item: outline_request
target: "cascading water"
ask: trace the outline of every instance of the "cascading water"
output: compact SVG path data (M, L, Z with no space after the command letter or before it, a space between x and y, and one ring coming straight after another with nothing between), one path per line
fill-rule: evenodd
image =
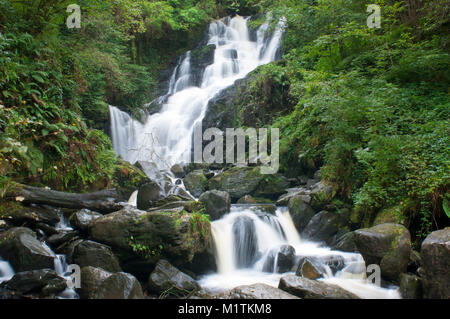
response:
M242 285L257 283L264 283L277 287L282 274L277 273L279 263L277 258L280 248L290 244L295 250L296 259L295 265L303 255L314 259L324 271L324 278L320 279L325 282L338 285L362 298L400 298L397 289L389 289L381 288L367 281L364 260L360 254L335 251L320 246L316 243L306 241L301 239L286 208L278 208L275 216L243 207L239 205L233 205L230 213L219 220L212 222L212 232L216 255L216 262L219 273L205 276L199 281L203 288L212 292L216 292ZM330 260L334 261L334 268L331 264Z
M2 281L7 281L11 279L14 275L15 274L13 269L9 263L9 262L0 259L0 283L4 282Z
M163 105L160 112L147 117L145 124L133 119L126 113L110 105L111 125L111 132L114 150L126 160L132 163L140 160L144 163L153 162L159 170L166 171L174 164L189 162L191 157L191 145L194 126L202 121L210 100L222 90L232 85L236 80L241 79L257 67L275 60L280 47L283 32L284 22L280 21L272 34L268 32L269 24L263 24L252 37L248 28L248 18L236 16L213 22L209 27L207 44L215 45L214 62L204 69L199 85L194 85L194 76L191 63L192 56L190 51L181 57L171 76L167 93L155 100ZM264 283L277 287L281 276L279 253L282 249L295 249L296 263L301 256L312 256L320 262L325 274L321 280L338 285L364 298L400 298L396 289L384 289L367 282L364 261L359 254L334 251L301 239L286 209L279 208L274 216L243 207L234 206L229 214L212 223L212 229L218 273L205 276L198 281L205 290L218 291L246 284ZM327 262L330 258L337 261L340 270L333 270ZM129 203L135 206L136 192L130 198ZM161 181L165 178L151 176L152 179ZM153 171L144 169L149 176Z
M249 18L237 16L233 18L227 18L210 23L208 34L208 45L215 45L214 62L205 68L199 86L193 86L191 67L191 53L187 52L180 60L171 77L169 86L168 93L157 100L165 101L159 113L154 114L148 117L145 124L133 119L126 113L121 111L117 107L110 106L111 124L111 132L114 150L126 160L134 164L137 160L157 163L158 169L168 169L173 164L189 162L191 157L191 147L194 125L202 121L209 101L222 90L230 86L237 80L243 78L258 66L274 61L279 50L283 31L283 21L280 22L273 33L268 33L268 23L262 25L256 32L256 41L251 41L250 32L247 24Z

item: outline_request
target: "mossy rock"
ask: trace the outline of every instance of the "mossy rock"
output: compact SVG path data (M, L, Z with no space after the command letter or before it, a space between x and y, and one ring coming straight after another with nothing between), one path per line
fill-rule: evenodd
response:
M116 163L115 169L113 177L113 185L117 190L122 200L128 200L132 193L138 189L145 184L151 181L142 170L133 165L128 162L118 159Z
M398 282L400 274L406 272L411 250L411 239L409 231L403 226L399 224L386 223L366 229L362 229L355 231L355 242L359 252L361 253L367 265L372 264L376 264L380 265L383 278L396 282Z
M211 235L211 226L207 217L199 213L188 213L182 208L144 212L134 209L126 209L106 215L94 221L89 228L90 239L109 245L119 258L122 268L126 271L148 276L149 272L159 259L164 257L174 265L178 266L190 263L195 255L205 251Z
M400 210L401 206L398 206L390 208L381 210L382 211L378 212L373 223L373 227L374 226L382 224L389 223L403 224L405 220L404 213Z
M198 197L207 189L207 185L208 181L206 177L201 170L197 170L188 174L184 179L184 183L186 188L193 196Z
M289 183L284 176L277 174L262 174L259 167L234 167L208 180L208 187L210 190L215 189L225 191L229 193L233 201L237 201L242 197L250 194L256 197L262 197L276 199L280 194L284 193L286 188L289 187Z

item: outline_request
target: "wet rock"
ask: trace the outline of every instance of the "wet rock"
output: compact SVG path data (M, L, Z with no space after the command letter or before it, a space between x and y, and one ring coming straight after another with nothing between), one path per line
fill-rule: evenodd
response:
M302 233L304 237L313 241L325 242L328 244L333 240L333 236L337 234L343 223L339 215L326 211L321 211L312 217L305 228Z
M78 265L81 267L90 266L98 268L111 272L118 272L122 271L119 265L119 261L108 246L92 241L87 240L79 242L75 247L73 251L72 258L73 263Z
M279 197L276 203L279 206L287 206L289 202L289 201L292 197L297 196L301 198L304 203L310 204L311 200L311 196L309 195L310 191L308 188L304 187L296 187L294 188L290 188L286 189L287 193L288 194L284 194Z
M263 267L263 272L269 272L284 273L290 271L293 266L295 262L295 248L289 245L283 245L276 248L269 252Z
M325 273L323 269L324 268L317 265L311 260L307 258L303 260L303 261L297 270L296 274L297 276L301 276L310 279L317 279L323 277Z
M163 297L174 296L182 298L192 294L200 289L200 287L194 279L171 265L168 261L162 259L158 261L155 269L149 277L148 284L148 288L150 291L159 295L163 294Z
M71 215L71 216L69 220L72 226L82 231L87 231L88 229L89 224L94 220L103 216L102 214L88 210L89 209L83 209L79 211L78 211Z
M397 281L400 274L406 272L409 258L411 251L411 244L410 233L404 226L397 224L392 224L388 223L379 225L366 229L362 229L355 231L355 240L358 250L364 258L366 265L377 264L381 266L381 275L388 280Z
M88 266L81 269L81 288L78 290L79 294L82 299L142 299L144 298L141 286L135 277L130 274L121 272L115 273L108 272L102 269Z
M67 285L65 279L59 276L58 276L56 272L50 269L38 269L40 270L35 270L16 273L11 279L3 284L7 288L21 294L36 293L41 294L42 290L42 295L47 296L58 293L66 289Z
M295 275L286 275L281 278L278 288L283 290L289 293L304 299L359 299L359 297L335 285L327 284L323 282L309 279L303 277L299 277Z
M228 192L234 202L242 197L250 194L256 197L273 198L277 198L280 194L284 193L289 184L287 180L284 176L277 174L265 175L260 173L260 167L234 167L226 171L215 176L208 181L208 185L209 189L216 189Z
M184 170L182 166L178 164L176 164L172 166L170 170L175 176L175 177L179 178L183 178L185 175L185 174Z
M152 181L148 183L147 183L140 187L138 192L137 199L137 208L141 210L146 210L151 207L156 202L163 199L164 198L162 189L161 188L156 182Z
M450 266L450 227L433 232L426 237L421 246L421 253L424 277L423 278L424 298L450 298L450 277L448 273Z
M403 299L421 299L422 297L422 280L417 276L409 274L401 274L400 277L400 293Z
M193 196L198 197L207 189L207 184L208 180L207 179L203 173L203 171L198 170L190 173L184 178L184 183L186 188Z
M336 242L332 247L333 250L337 250L347 252L358 252L358 248L357 248L355 240L356 234L353 232L347 232L339 238L338 238Z
M284 245L282 246L281 246L277 254L277 270L279 273L283 273L289 271L291 271L290 270L294 264L295 258L295 248L289 245Z
M326 267L328 267L334 275L335 274L343 269L345 265L344 262L345 262L343 257L339 255L335 254L330 255L316 256L302 256L298 259L297 264L298 265L296 273L299 276L303 276L312 279L316 279L311 277L315 277L312 273L317 272L319 275L319 277L323 277L323 275L327 273ZM308 274L304 276L302 272L302 266L307 260L312 266L311 268L308 264L304 270L311 274L311 275ZM316 269L315 270L311 269L312 267Z
M54 256L53 252L36 238L36 234L30 229L22 227L16 227L0 234L0 256L9 261L11 265L16 272L48 268L53 268L54 260Z
M221 297L227 299L253 299L257 300L264 299L299 299L299 298L282 290L273 287L262 283L257 283L257 284L241 286L235 288L226 294Z
M307 226L309 222L315 214L313 210L304 200L304 195L294 195L289 199L288 206L289 212L296 228L300 233Z
M69 241L73 239L78 236L78 231L62 231L49 237L46 242L51 248L55 248L63 244L64 243Z
M212 221L219 219L224 215L230 212L231 200L230 196L227 192L215 190L211 190L213 191L208 191L204 193L199 197L199 201L205 205L206 212L210 217Z
M200 46L191 51L191 72L192 78L191 80L193 85L199 86L201 84L203 72L207 66L213 63L214 61L215 44L210 44L208 45Z

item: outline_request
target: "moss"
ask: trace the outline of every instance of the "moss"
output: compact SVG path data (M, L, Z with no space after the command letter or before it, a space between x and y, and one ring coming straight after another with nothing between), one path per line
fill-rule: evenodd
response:
M0 218L6 218L11 215L23 209L23 206L19 203L16 202L3 200L4 201L0 201Z
M149 182L149 179L143 171L131 164L125 161L118 159L115 166L113 177L113 187L115 187L119 193L120 196L125 199L128 199L131 194L141 186Z

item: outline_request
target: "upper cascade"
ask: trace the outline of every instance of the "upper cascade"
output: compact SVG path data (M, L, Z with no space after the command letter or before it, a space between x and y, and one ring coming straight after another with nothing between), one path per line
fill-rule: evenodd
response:
M115 152L131 163L142 161L154 162L161 169L167 169L175 163L190 163L192 137L194 126L202 121L209 102L214 96L224 89L232 85L236 80L245 78L247 74L259 66L276 60L280 47L285 23L281 19L273 32L269 32L270 18L254 32L250 31L248 24L250 17L234 16L212 22L208 27L207 45L214 45L214 62L203 69L198 86L194 84L192 80L194 76L191 66L191 51L184 54L172 73L167 94L159 98L160 101L165 101L159 113L149 116L144 124L134 119L114 106L110 106L112 142Z

